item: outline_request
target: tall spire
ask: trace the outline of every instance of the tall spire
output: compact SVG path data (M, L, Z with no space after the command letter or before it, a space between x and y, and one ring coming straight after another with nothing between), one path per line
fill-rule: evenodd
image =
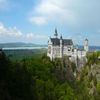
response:
M60 39L62 39L62 35L61 34Z
M55 31L54 35L57 39L58 35L57 30L55 27Z

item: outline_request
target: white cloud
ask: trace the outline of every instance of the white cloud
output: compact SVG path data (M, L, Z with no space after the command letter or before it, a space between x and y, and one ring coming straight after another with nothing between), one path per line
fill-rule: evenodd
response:
M26 38L30 40L36 39L34 40L43 39L47 39L48 37L44 35L40 35L31 33L27 33L29 34L26 34Z
M61 23L66 22L68 22L75 23L76 19L76 16L74 12L70 9L69 4L70 6L74 3L71 2L74 0L41 0L41 2L37 5L36 6L32 11L31 13L32 13L30 17L28 18L31 19L31 23L32 22L39 25L40 24L45 24L47 21L52 20L57 20L59 22L63 22Z
M99 26L100 26L99 22L100 18L100 0L90 0L92 1L88 0L39 0L37 4L38 5L35 5L31 11L31 14L29 15L29 19L33 18L33 20L31 20L31 23L39 25L44 24L53 24L57 25L64 26L66 25L72 27L70 28L75 28L79 30L83 29L84 31L87 28L94 29L98 27ZM38 19L41 18L42 20L42 21Z
M39 25L47 23L46 22L46 18L41 16L36 16L38 17L30 17L29 21L30 19L30 23L31 22Z
M3 24L1 22L0 25L0 33L2 36L2 33L8 32L7 31Z
M22 36L21 30L20 32L16 27L10 28L11 27L7 28L1 23L0 24L0 37L4 36L15 37L17 38L18 36L18 38Z
M34 36L33 33L28 33L26 36L26 38L31 39L33 39Z
M22 41L23 40L27 42L28 41L32 42L34 40L42 40L47 39L47 36L43 35L36 34L32 33L23 33L15 27L8 27L8 28L3 25L3 23L0 23L0 39L6 38L11 41L11 40L15 40Z
M44 1L44 0L43 1L38 7L37 5L36 11L41 14L47 15L53 14L51 13L55 14L56 12L56 14L62 11L62 8L54 2L51 0ZM53 15L51 15L51 16L52 16Z
M11 28L8 28L8 32L10 32L8 34L12 36L13 34L15 37L19 37L18 38L22 36L23 35L22 32L15 27Z

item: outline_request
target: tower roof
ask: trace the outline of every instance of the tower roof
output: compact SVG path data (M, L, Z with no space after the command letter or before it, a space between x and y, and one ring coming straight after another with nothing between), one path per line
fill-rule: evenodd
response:
M88 41L87 37L85 40L86 41Z
M61 34L60 39L62 39L62 35Z
M73 45L73 41L70 39L62 39L62 42L64 46L67 45ZM58 45L59 47L60 43L60 39L56 38L51 38L51 43L52 41L53 45Z
M56 36L57 38L58 35L56 27L55 30L54 36Z

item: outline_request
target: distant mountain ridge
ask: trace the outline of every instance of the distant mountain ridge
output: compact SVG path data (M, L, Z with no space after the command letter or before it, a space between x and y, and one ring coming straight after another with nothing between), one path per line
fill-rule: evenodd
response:
M20 42L16 42L14 43L0 43L0 48L11 48L24 47L47 47L47 45L45 44L40 44L28 43ZM89 50L92 51L96 50L100 50L100 46L89 46ZM79 46L78 45L79 49L83 49L84 47L80 45Z
M15 43L0 43L0 48L7 48L20 47L46 47L48 45L42 44L44 45L40 44L29 43L17 42Z

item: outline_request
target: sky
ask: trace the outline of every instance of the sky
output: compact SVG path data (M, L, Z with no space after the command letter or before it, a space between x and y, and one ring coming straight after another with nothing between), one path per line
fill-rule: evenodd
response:
M85 39L87 38L89 41L89 45L93 45L100 46L100 0L0 0L0 43L17 42L33 43L38 44L47 44L48 39L50 36L53 37L55 30L56 27L58 32L59 38L61 34L63 37L64 38L72 39L75 45L76 44L82 45Z

